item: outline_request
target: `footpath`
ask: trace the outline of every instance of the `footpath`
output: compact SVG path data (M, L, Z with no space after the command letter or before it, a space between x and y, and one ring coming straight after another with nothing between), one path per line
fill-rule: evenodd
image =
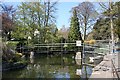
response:
M118 54L109 54L105 55L102 62L99 63L101 64L99 64L93 68L93 71L90 77L91 78L118 78L118 75L120 79L120 53L116 53Z

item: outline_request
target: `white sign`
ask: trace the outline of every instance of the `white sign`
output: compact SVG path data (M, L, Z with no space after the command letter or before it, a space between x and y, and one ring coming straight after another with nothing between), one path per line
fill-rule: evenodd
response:
M79 40L80 41L76 41L76 46L81 46L81 41Z

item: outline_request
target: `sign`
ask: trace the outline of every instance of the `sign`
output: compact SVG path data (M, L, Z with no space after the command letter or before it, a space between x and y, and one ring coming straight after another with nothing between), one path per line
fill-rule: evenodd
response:
M81 46L81 41L79 40L80 41L76 41L76 46Z

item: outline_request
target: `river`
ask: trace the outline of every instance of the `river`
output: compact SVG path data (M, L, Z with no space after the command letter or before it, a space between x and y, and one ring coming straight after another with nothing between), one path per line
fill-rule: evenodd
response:
M36 54L34 58L30 59L28 57L27 59L29 63L24 69L17 70L13 70L5 72L2 73L2 78L79 78L84 77L77 74L80 72L77 73L77 70L78 72L81 68L81 66L79 62L81 61L77 60L74 59L75 55L73 54L63 54L57 53L55 54L48 54L50 55L44 54ZM87 75L90 76L92 72L92 67L88 66L87 65L87 69L86 72L83 68L82 71L82 73L86 73L87 71Z

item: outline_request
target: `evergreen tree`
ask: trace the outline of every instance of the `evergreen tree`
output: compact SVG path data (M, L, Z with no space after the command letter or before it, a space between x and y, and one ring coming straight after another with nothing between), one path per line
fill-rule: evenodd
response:
M117 6L117 11L116 9L117 13L116 11L117 17L116 21L115 24L116 22L116 27L115 32L118 36L119 40L120 38L120 0L118 3L117 1L115 5Z
M77 40L82 40L81 34L79 28L79 23L76 10L75 8L73 11L73 16L71 17L70 30L68 36L69 42L75 42Z
M107 9L106 7L107 11L106 9L102 14L104 14L104 16L101 16L94 25L93 27L93 31L88 35L88 39L91 39L93 36L93 39L100 40L105 40L111 38L111 34L110 21L110 17L109 19L110 13L109 8ZM112 11L111 11L113 18L113 24L114 30L113 28L114 32L114 35L115 39L118 38L120 39L120 2L115 2L117 3L112 4ZM106 16L108 17L105 17Z

